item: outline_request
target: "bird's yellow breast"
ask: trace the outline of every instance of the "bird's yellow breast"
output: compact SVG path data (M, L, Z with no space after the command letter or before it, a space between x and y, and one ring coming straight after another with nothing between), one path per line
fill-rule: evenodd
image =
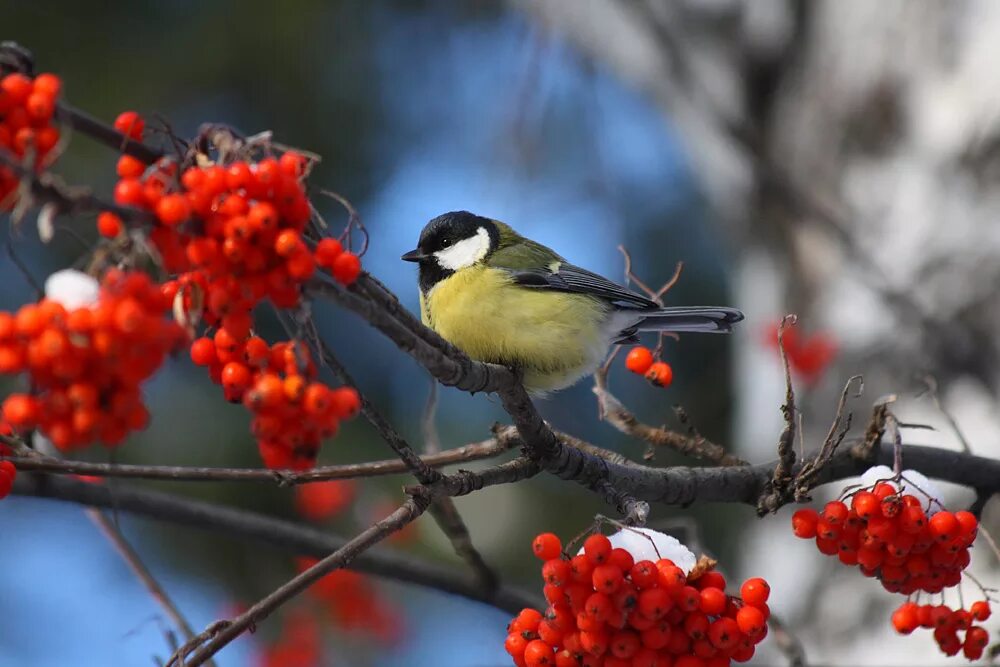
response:
M523 370L525 386L531 391L541 392L563 388L594 369L606 352L608 342L604 328L608 313L607 307L599 300L583 295L515 286L506 272L481 266L462 270L439 282L426 294L421 294L421 312L424 323L474 359L517 367Z

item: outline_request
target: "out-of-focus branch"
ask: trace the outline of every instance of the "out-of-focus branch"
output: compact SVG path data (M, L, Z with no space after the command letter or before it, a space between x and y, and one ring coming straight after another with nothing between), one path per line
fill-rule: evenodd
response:
M136 551L124 537L119 529L101 510L94 508L87 508L86 514L105 536L146 589L169 617L176 627L180 629L186 640L191 641L195 636L193 629L163 587L162 587Z
M89 188L68 185L48 172L37 173L9 151L0 146L0 164L10 169L22 182L27 184L32 196L41 202L55 205L59 214L75 215L105 211L112 211L125 220L144 222L152 222L155 218L150 212L123 206L102 199L94 195Z
M56 106L55 116L59 121L71 127L80 134L87 136L115 150L132 156L148 164L154 162L165 154L161 151L132 139L118 131L113 127L80 110L65 104L60 104Z
M309 526L249 511L161 492L119 485L113 491L101 485L70 479L43 477L24 474L18 476L14 489L16 495L53 499L124 512L252 541L295 554L322 557L342 547L346 542L342 538ZM361 554L352 562L351 567L361 572L433 589L492 605L511 613L516 613L526 606L536 606L540 603L537 597L503 585L491 593L484 592L472 576L448 567L433 565L393 551L374 549Z
M296 596L330 572L344 567L361 553L418 518L426 508L426 504L411 498L389 516L367 528L341 547L278 588L232 620L214 623L207 632L210 636L205 643L200 635L194 643L190 642L178 649L167 663L166 667L182 665L192 667L204 664L216 653L258 622L264 619L285 602Z
M311 342L318 353L321 361L330 368L341 382L356 389L361 400L361 413L381 437L406 465L421 484L431 484L441 479L441 473L424 463L411 446L374 405L360 389L347 370L314 329L311 336Z
M329 366L341 382L356 388L362 401L362 414L390 447L395 451L423 486L433 485L444 479L441 473L425 463L411 446L359 388L347 370L315 329L311 327L313 345L317 350L323 363ZM498 584L499 578L473 544L469 530L450 495L441 495L430 500L429 512L451 543L457 555L469 565L485 590L493 590Z
M793 479L792 470L796 460L794 445L796 430L796 419L795 396L792 384L789 364L784 344L785 327L794 325L796 321L795 315L787 315L782 320L777 331L777 343L783 369L786 389L785 401L781 408L785 426L779 437L777 448L778 461L766 492L761 497L758 504L758 513L774 512L781 506L787 490Z

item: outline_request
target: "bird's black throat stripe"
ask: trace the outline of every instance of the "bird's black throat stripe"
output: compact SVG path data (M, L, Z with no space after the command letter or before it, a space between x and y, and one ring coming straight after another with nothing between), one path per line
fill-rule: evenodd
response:
M421 262L419 268L419 288L424 295L428 294L431 289L439 282L456 273L452 270L446 269L442 267L435 261Z

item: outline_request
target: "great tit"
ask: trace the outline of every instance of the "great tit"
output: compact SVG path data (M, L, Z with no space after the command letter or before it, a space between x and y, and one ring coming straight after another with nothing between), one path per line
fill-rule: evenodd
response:
M744 317L740 310L724 307L663 307L594 273L569 263L550 248L522 236L504 223L459 210L433 218L421 232L417 248L401 256L402 260L418 263L421 321L476 360L505 365L522 373L524 386L536 395L564 388L597 369L611 343L635 342L638 331L727 332Z

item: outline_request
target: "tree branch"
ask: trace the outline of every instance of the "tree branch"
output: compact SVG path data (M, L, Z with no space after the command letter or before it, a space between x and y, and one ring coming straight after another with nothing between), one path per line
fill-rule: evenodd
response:
M330 572L345 567L362 552L418 518L428 508L426 503L410 498L399 508L387 517L369 527L335 551L270 593L234 619L210 626L217 629L206 643L199 645L189 643L177 650L165 666L182 665L186 667L198 667L247 630L255 627L256 623L264 619L285 602L296 596ZM188 660L184 657L193 650L193 654Z
M195 636L194 632L190 625L166 591L153 575L137 552L127 540L119 529L101 510L94 508L88 508L86 512L88 516L101 531L120 555L127 565L184 636L186 640L191 641Z
M727 452L723 447L710 441L699 434L693 437L661 427L657 428L643 423L608 390L606 370L600 368L594 375L594 384L593 391L597 397L600 413L605 420L621 432L655 447L667 447L687 456L725 466L748 464L744 460Z
M362 413L383 439L400 457L422 485L432 485L442 479L442 474L425 463L411 446L360 389L347 370L319 334L314 326L310 326L314 346L319 353L321 360L331 368L340 381L355 388L361 398ZM500 579L473 544L469 530L451 497L442 495L431 499L429 512L452 545L457 555L468 564L485 590L495 589Z
M299 555L323 557L344 546L345 539L305 525L252 512L166 493L120 485L111 490L101 485L69 479L19 474L14 487L14 494L71 502L94 507L111 508L137 515L254 541ZM540 605L540 597L506 586L499 586L494 593L484 592L473 577L455 571L454 567L436 565L416 560L411 556L376 548L358 556L351 568L373 575L421 586L485 603L514 614L527 606Z
M191 482L198 481L244 481L274 483L284 486L337 479L364 478L409 473L407 465L398 459L392 459L365 463L322 466L305 471L275 470L260 468L229 468L118 464L63 460L45 456L24 456L6 457L0 456L0 460L9 460L20 470L27 471L92 476ZM513 427L501 427L493 438L424 457L423 462L433 467L470 462L494 457L520 445L522 441Z

